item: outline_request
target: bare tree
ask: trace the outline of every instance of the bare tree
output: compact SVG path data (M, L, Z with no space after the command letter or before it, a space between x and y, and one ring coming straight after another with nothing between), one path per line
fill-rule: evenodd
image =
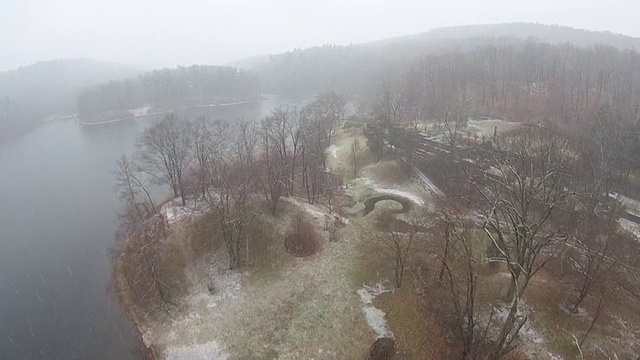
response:
M142 170L152 178L157 185L170 185L175 197L180 197L183 205L186 205L186 196L183 178L184 173L191 160L191 140L189 123L173 114L167 114L164 119L149 128L145 129L137 141L138 156Z
M288 167L287 123L289 119L289 114L287 110L283 108L275 109L272 114L263 120L261 128L262 164L262 186L269 211L273 214L275 214L280 197L286 194L289 188Z
M451 250L451 244L454 239L455 232L456 228L455 228L458 223L454 217L453 213L446 208L442 208L437 216L437 218L441 223L443 227L443 231L441 237L443 245L441 260L441 266L438 277L438 282L441 283L445 274L446 264L449 258Z
M613 245L611 240L616 237L616 224L613 220L612 216L605 220L599 219L592 214L588 214L581 219L576 228L576 233L572 238L572 242L567 245L570 247L570 256L567 256L578 276L576 300L572 303L571 312L577 313L580 306L587 296L597 290L603 285L603 281L611 274L613 269L617 263L612 250Z
M165 310L169 306L175 304L175 300L184 289L183 285L182 270L186 261L180 249L176 248L174 243L167 241L168 236L165 218L160 213L151 213L142 220L136 210L128 207L125 200L123 210L118 214L120 221L120 228L117 235L114 269L117 274L121 274L127 286L129 296L139 314L145 316L161 310Z
M463 130L467 127L469 100L463 92L461 92L452 99L449 99L439 106L438 115L438 119L442 134L449 148L451 159L454 159L456 154L456 149Z
M518 307L521 297L531 279L547 261L548 257L540 260L542 252L561 239L556 228L547 226L554 212L571 194L567 187L567 164L572 159L566 140L543 131L527 129L514 134L502 136L496 143L494 172L485 176L485 184L475 184L487 205L482 227L486 235L495 247L506 264L511 279L507 298L512 304L496 345L497 352L503 351L516 336L523 323L517 321Z
M129 213L128 221L140 222L147 218L151 214L155 213L155 205L146 187L140 177L140 171L138 165L132 163L124 154L117 163L118 169L114 172L115 178L114 189L118 194L119 198ZM134 216L133 220L130 216Z
M298 157L301 156L302 150L307 143L306 138L309 134L309 119L305 109L293 109L293 119L287 122L287 132L289 136L289 142L291 145L291 150L290 175L288 183L289 185L289 195L293 195L294 191Z
M207 189L211 184L209 176L211 171L206 167L211 165L211 160L227 145L228 129L228 124L224 121L215 121L212 123L207 119L202 117L195 120L190 127L191 135L190 133L192 149L191 152L197 163L197 168L194 170L198 185L198 189L202 196L206 196Z
M324 139L328 147L335 128L340 120L344 118L346 103L346 99L334 92L320 94L317 100L319 113L318 119L322 123L326 136Z
M404 277L404 273L407 265L407 261L414 242L419 235L417 222L418 218L412 220L412 223L408 232L395 231L392 226L387 226L385 231L381 231L374 229L365 230L365 232L372 241L380 246L380 250L385 257L390 260L394 274L394 281L396 288L401 288Z
M401 135L401 130L405 127L407 119L409 118L409 99L401 84L394 82L387 82L375 106L375 123L371 130L382 130L381 144L376 144L374 136L370 137L373 146L383 145L385 142L391 147L394 156L398 154L396 150L400 147ZM371 135L375 135L374 131Z
M568 164L572 159L566 140L558 136L534 129L526 129L517 133L504 135L498 141L495 149L493 172L485 174L485 184L480 185L476 183L479 192L487 204L483 226L486 234L502 256L513 278L509 291L508 298L516 291L521 295L531 279L544 263L537 261L543 250L562 238L553 227L547 226L555 210L572 194L568 187Z
M257 138L246 123L240 123L237 139L227 151L211 159L211 163L207 167L210 171L209 176L212 180L212 186L207 188L206 204L215 212L217 221L229 256L229 269L233 270L239 268L241 257L241 245L245 240L248 254L248 243L246 237L246 228L253 220L257 213L251 205L251 196L256 190L256 169L253 161Z
M317 116L317 114L312 114L308 121L301 152L301 156L303 181L307 195L308 200L310 204L314 204L324 192L325 172L326 167L325 160L326 160L325 151L329 144L326 131L326 119ZM312 104L311 108L306 111L317 111L312 109L320 105L316 104Z
M478 265L482 262L474 254L472 250L473 243L477 242L465 229L464 225L461 221L452 219L451 214L447 213L444 218L449 220L445 229L444 239L446 252L451 254L444 254L441 259L442 265L441 278L448 290L450 303L453 309L453 328L462 346L461 359L480 359L480 350L486 338L488 329L493 319L493 309L483 327L480 326L479 306L477 302L478 276Z
M600 197L603 192L605 197L610 193L613 180L622 176L625 161L624 157L627 143L630 131L626 127L622 118L609 104L604 104L599 110L590 129L589 138L589 152L585 155L588 155L591 162L591 170L597 183Z
M362 166L362 150L358 140L355 136L350 150L349 161L350 166L353 171L354 178L357 177L358 172Z
M123 206L118 215L120 226L117 236L117 244L115 254L115 265L116 272L121 271L131 292L133 302L138 310L144 315L160 310L173 303L174 298L181 288L178 284L180 272L175 272L175 267L184 264L182 254L164 241L167 237L165 220L156 210L153 200L142 179L141 172L136 164L132 162L124 155L117 163L118 169L115 173L114 189L118 194Z

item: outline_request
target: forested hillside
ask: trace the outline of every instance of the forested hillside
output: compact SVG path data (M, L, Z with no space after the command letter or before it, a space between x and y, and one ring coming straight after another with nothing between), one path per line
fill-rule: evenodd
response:
M637 118L640 104L640 56L637 52L629 50L622 51L605 45L583 48L570 45L551 45L528 40L518 44L493 46L481 46L467 53L458 52L420 57L409 67L400 80L388 82L382 87L393 94L411 116L435 118L454 107L459 111L478 114L505 116L522 121L551 122L563 127L572 126L582 128L592 120L600 107L607 102L622 116L632 121Z
M366 44L343 46L325 46L306 49L299 49L283 54L254 58L240 61L236 64L256 71L262 80L263 90L267 92L291 94L310 94L332 90L350 94L361 94L369 92L388 79L396 77L417 57L428 55L439 55L452 52L465 53L479 48L501 47L534 42L561 45L569 43L577 47L591 47L595 45L607 45L619 50L636 49L640 44L640 39L616 34L573 29L568 27L518 23L520 24L479 25L436 29L424 33L383 40Z
M571 43L578 46L590 46L600 44L606 44L622 49L640 49L640 39L625 35L608 32L601 32L589 30L577 29L565 26L555 25L548 25L533 23L507 23L505 24L492 24L457 26L438 28L422 33L383 40L371 43L371 45L383 45L387 43L417 41L458 40L472 38L490 37L501 38L524 39L531 37L535 38L539 41L554 44Z
M155 109L170 110L180 107L206 105L220 103L254 100L259 97L259 81L257 76L250 72L237 70L233 67L192 65L194 66L158 70L144 74L136 78L114 81L87 89L78 97L77 106L79 117L84 120L93 120L99 117L116 117L129 110L147 106Z
M115 80L137 75L140 71L128 66L85 59L70 59L44 62L22 67L13 71L0 72L0 137L27 129L55 115L70 115L75 113L75 101L77 96L84 87L111 80Z

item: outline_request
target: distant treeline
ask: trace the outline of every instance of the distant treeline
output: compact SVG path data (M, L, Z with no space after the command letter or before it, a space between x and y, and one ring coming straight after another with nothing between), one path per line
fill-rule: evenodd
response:
M122 65L85 59L69 59L35 63L12 71L0 72L0 138L26 130L56 115L65 116L72 115L76 113L75 105L78 95L84 87L91 86L111 80L116 80L139 75L141 71L131 67Z
M373 95L380 84L399 76L412 64L415 59L425 55L441 55L454 51L464 53L483 46L501 46L522 43L524 39L514 38L474 37L462 39L439 39L406 37L382 43L342 46L329 45L297 50L252 61L248 60L241 65L256 72L260 76L263 92L291 95L310 95L330 91L334 91L351 95Z
M157 70L141 75L136 78L110 82L105 84L88 88L78 97L77 104L78 116L82 119L90 119L106 113L117 113L146 106L168 110L178 107L204 105L228 102L254 100L259 97L259 79L254 73L225 66L195 66Z
M542 43L531 39L515 44L480 46L468 52L450 52L445 54L424 56L415 60L400 79L388 82L381 87L403 103L409 117L437 118L455 108L471 115L485 115L502 116L525 122L552 123L565 128L584 130L591 124L602 105L609 104L617 114L631 123L637 123L640 113L640 54L633 50L620 50L612 46L598 45L590 47L577 47L569 44L553 45Z
M542 43L533 38L523 39L468 39L463 43L452 41L449 47L422 49L415 43L394 43L380 47L355 46L351 47L331 46L296 51L272 57L267 61L253 67L260 76L266 91L288 94L321 92L330 89L373 102L381 95L395 102L393 108L402 110L402 117L415 119L436 118L452 108L462 108L466 113L502 116L529 122L557 121L588 124L605 102L611 104L616 112L632 120L640 117L640 54L634 50L624 50L608 45L581 47L568 44L556 44Z
M258 57L238 62L239 66L255 71L260 76L263 91L290 95L313 94L334 90L340 93L352 95L374 95L381 84L398 77L414 64L415 60L424 56L465 56L472 52L493 51L488 49L496 49L501 62L517 60L522 71L524 64L535 62L558 62L557 56L579 57L584 52L593 66L606 58L600 59L589 53L598 52L621 53L627 49L640 49L640 40L626 36L608 33L572 29L567 27L517 23L513 24L483 25L437 29L425 33L389 39L372 43L346 46L326 46L300 49L277 55ZM554 58L545 58L546 54L531 54L535 58L527 59L527 45L531 48L533 43ZM511 65L510 72L519 71ZM556 65L544 64L545 69ZM578 65L566 63L568 67ZM612 63L602 65L612 67ZM603 47L598 44L609 45Z

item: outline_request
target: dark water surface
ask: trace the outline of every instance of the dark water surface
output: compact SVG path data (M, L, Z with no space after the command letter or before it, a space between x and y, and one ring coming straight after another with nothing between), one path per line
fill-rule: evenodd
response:
M114 163L122 154L132 154L135 137L159 117L149 117L98 126L81 126L70 120L51 122L25 135L0 143L0 359L137 359L141 355L133 327L126 318L111 287L108 251L113 245L116 228L116 215L119 205L112 188ZM231 120L241 117L251 119L265 117L274 107L296 101L279 97L271 97L259 104L247 104L216 108L187 109L177 114L188 117L206 116Z

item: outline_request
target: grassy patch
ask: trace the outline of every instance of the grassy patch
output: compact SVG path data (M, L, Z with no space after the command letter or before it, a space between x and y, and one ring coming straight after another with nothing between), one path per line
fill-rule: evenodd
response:
M445 340L445 335L433 314L429 313L423 304L421 296L414 293L411 281L406 281L402 288L390 293L384 294L375 300L374 304L386 313L389 326L393 332L401 353L412 359L443 359L450 358L449 346Z
M191 251L196 258L206 254L209 254L224 245L222 237L213 211L195 219L191 222L183 224L177 223L177 227L185 228L181 236L188 241Z
M378 249L379 244L373 239L368 238L371 228L375 227L375 216L371 215L363 218L355 218L351 220L351 224L340 234L344 241L359 241L357 246L360 256L351 263L349 277L355 289L361 288L363 284L372 285L388 277L391 273L388 261L384 257Z
M385 186L392 187L398 184L404 183L408 181L409 177L406 172L396 161L392 160L385 160L387 161L382 161L374 165L367 168L368 175L371 175L377 181L381 184Z
M327 154L327 166L335 173L341 176L346 180L353 179L354 176L350 158L351 152L351 147L356 137L360 145L360 157L359 155L360 169L375 162L375 157L366 144L367 141L365 136L363 136L361 129L349 129L338 131L333 138L333 146L335 146L335 157L331 154Z
M351 282L356 289L360 287L364 284L370 284L374 283L379 280L378 273L379 275L379 268L375 262L367 255L363 255L356 260L351 264L351 271L349 275Z
M573 337L569 334L574 334L579 340L588 327L589 323L590 317L585 317L570 315L562 309L562 305L567 301L567 295L566 288L552 282L545 282L535 281L541 279L534 277L533 281L526 290L525 297L525 302L532 307L535 317L535 325L538 332L544 337L546 347L553 353L568 359L578 358L577 348L575 347ZM547 274L542 272L537 275L543 277Z
M266 278L275 276L287 263L288 259L284 250L283 239L283 235L280 230L274 223L275 219L264 215L258 215L252 222L247 230L247 236L249 244L249 261L251 273L261 278Z

